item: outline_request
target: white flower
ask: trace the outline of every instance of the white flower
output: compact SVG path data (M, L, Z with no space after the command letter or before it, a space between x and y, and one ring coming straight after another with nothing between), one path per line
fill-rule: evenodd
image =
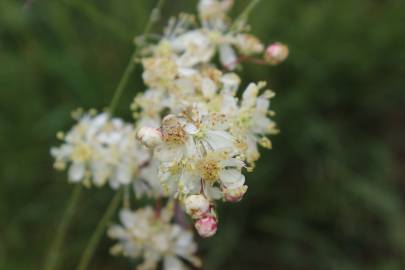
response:
M163 186L177 197L181 199L190 195L203 193L208 200L216 200L224 197L220 189L237 188L243 186L245 182L245 178L241 171L244 166L244 162L237 158L227 149L221 149L211 152L207 152L205 155L200 157L196 156L188 159L184 159L179 162L163 162L160 167L159 176L162 182Z
M252 164L260 157L257 144L259 143L262 147L271 148L271 141L265 136L269 134L273 134L277 132L275 124L269 117L270 111L269 113L270 100L275 94L269 90L264 91L263 94L259 94L260 90L265 87L265 83L260 83L258 84L250 83L243 94L241 103L239 108L232 117L233 119L233 123L231 129L231 133L239 139L239 150L245 155L247 162Z
M161 162L159 170L159 178L163 187L163 189L166 193L175 195L175 197L181 199L188 195L193 194L198 194L201 190L201 182L200 178L195 169L195 167L191 159L182 159L181 161Z
M134 118L139 119L136 126L138 127L149 126L147 127L159 128L161 120L160 113L169 106L169 98L165 92L160 89L153 88L151 89L147 89L143 94L139 94L135 97L133 103L131 104L131 108L134 112Z
M173 115L167 115L162 121L161 131L163 143L157 146L154 151L154 156L161 161L180 161L182 158L193 155L195 151L195 147L191 135L184 130L185 122Z
M107 113L102 113L97 115L89 114L85 114L80 117L77 124L64 136L63 143L60 147L51 149L51 153L55 160L55 166L60 169L64 169L68 166L68 179L72 182L80 182L87 185L103 186L108 182L112 188L117 188L121 185L126 185L136 180L141 165L151 158L148 150L143 148L134 138L135 132L132 125L128 124L117 118L111 118Z
M179 66L184 67L191 67L197 64L205 63L211 60L215 52L215 47L207 35L207 34L200 30L192 30L181 35L169 41L173 49L178 55L176 62Z
M203 188L217 184L224 188L237 188L241 186L245 183L245 176L241 173L241 169L244 167L244 163L240 159L233 157L232 152L227 149L212 152L208 152L207 155L201 158L196 161L196 168L202 180L203 184Z
M143 59L142 63L144 68L143 77L143 81L151 87L156 88L164 88L171 84L177 74L178 67L174 60L168 57L151 57Z
M195 119L193 119L185 125L185 129L193 138L196 144L197 150L199 152L215 151L221 148L233 148L235 143L235 139L227 130L229 127L225 114L217 113L212 113L205 115L201 116L197 112L195 115Z
M111 252L115 255L121 255L133 258L143 258L143 263L136 269L156 269L160 261L163 261L163 270L184 269L187 267L183 264L182 259L188 261L196 267L201 267L201 262L194 254L196 251L197 247L193 240L192 233L175 224L171 224L172 210L172 206L168 205L167 207L163 208L161 214L157 213L150 207L143 208L136 211L125 210L121 210L120 217L122 225L114 225L110 227L108 233L111 238L118 240L118 243L111 248Z
M198 8L199 14L203 22L210 21L222 22L227 13L233 5L233 0L221 0L223 1L215 0L200 0L198 6Z

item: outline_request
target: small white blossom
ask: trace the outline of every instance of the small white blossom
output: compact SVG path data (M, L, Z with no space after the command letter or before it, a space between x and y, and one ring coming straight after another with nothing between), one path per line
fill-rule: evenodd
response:
M104 113L98 114L85 113L79 117L78 121L66 135L60 138L64 141L61 146L52 148L51 153L55 160L55 167L58 169L68 169L68 181L82 184L88 186L94 185L98 187L104 186L107 182L114 190L123 185L133 184L137 188L136 192L139 197L143 194L158 196L162 196L162 190L157 176L158 168L156 162L151 161L151 155L150 151L138 143L135 137L135 131L132 125L128 124L117 118L111 118L108 114Z
M258 144L266 148L271 148L271 142L265 135L277 133L276 125L269 117L270 113L269 109L270 105L270 100L275 94L269 90L267 90L260 94L260 90L265 87L265 83L261 83L257 84L251 83L244 92L240 104L231 117L232 117L232 122L231 133L238 138L240 152L244 155L248 163L253 164L260 156L258 148ZM236 105L234 104L229 105L233 107Z
M163 270L187 269L186 265L182 264L184 259L196 267L201 267L201 261L194 254L197 249L191 232L182 228L178 225L171 223L173 209L170 204L158 213L150 207L141 208L135 211L125 210L121 210L120 215L120 219L123 225L114 225L110 227L108 233L111 238L118 240L118 243L111 248L111 253L115 255L121 255L132 258L143 258L143 263L136 268L140 270L152 270L157 269L159 262L163 261Z

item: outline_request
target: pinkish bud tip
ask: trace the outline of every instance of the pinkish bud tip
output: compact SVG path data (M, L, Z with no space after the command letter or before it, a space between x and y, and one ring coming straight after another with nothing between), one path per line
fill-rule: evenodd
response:
M217 229L217 221L215 217L209 215L207 216L206 216L197 220L195 224L195 227L199 235L204 238L208 238L212 236L216 233Z
M289 50L287 46L281 43L277 42L268 46L265 52L265 56L264 57L267 62L273 65L277 65L281 63L286 60L289 54Z

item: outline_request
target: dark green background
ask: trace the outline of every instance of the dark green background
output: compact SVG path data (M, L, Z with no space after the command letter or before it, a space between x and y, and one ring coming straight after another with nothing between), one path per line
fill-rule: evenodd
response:
M264 0L251 16L253 32L265 42L282 41L290 45L291 55L287 62L277 67L246 65L243 73L244 83L266 79L277 94L272 104L282 133L273 138L274 150L265 152L255 172L248 176L249 191L245 199L237 205L227 205L220 209L221 227L213 239L200 241L206 269L318 269L322 270L371 269L382 270L405 269L404 163L405 159L405 29L404 22L405 0L344 0L336 1L314 0ZM66 181L65 174L53 172L49 146L57 144L55 132L71 127L70 111L78 107L101 109L108 104L132 50L132 38L141 32L155 1L139 0L65 0L44 0L24 1L0 0L0 269L9 270L41 269L43 259L72 188ZM63 269L72 269L113 193L107 189L86 190L70 231L63 254ZM109 240L104 238L90 269L131 269L126 259L108 257ZM143 90L139 66L120 104L119 115L130 119L129 105L135 93ZM193 12L196 1L168 0L163 15L163 22L180 11ZM249 1L237 0L234 14L238 13ZM153 29L161 33L162 24Z

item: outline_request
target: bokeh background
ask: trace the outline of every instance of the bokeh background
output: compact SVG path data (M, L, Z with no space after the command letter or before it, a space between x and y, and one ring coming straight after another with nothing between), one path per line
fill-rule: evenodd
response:
M265 0L252 12L251 21L253 32L265 42L282 41L289 44L291 53L289 60L276 68L246 64L243 73L245 82L266 79L277 94L272 104L281 133L273 138L274 149L264 153L255 172L248 176L249 192L245 199L237 205L227 205L220 208L221 226L215 238L201 242L200 253L205 261L204 269L297 269L342 270L359 269L384 270L405 269L405 143L405 32L403 15L405 0L345 0L335 1L313 0ZM133 48L133 37L141 33L155 1L147 0L56 0L52 1L34 0L21 1L0 0L0 270L41 269L44 257L73 187L67 183L64 173L53 172L49 148L57 143L55 132L69 128L72 123L69 112L78 107L102 109L108 104ZM106 188L99 190L86 190L69 232L63 253L61 269L73 269L82 250L113 194ZM108 249L112 242L104 237L90 269L131 269L126 259L109 257ZM120 104L119 115L130 120L129 104L137 91L143 90L138 66ZM164 21L181 11L194 12L196 1L168 0L163 13L163 21L153 29L160 34ZM249 1L237 0L233 14L238 14Z

